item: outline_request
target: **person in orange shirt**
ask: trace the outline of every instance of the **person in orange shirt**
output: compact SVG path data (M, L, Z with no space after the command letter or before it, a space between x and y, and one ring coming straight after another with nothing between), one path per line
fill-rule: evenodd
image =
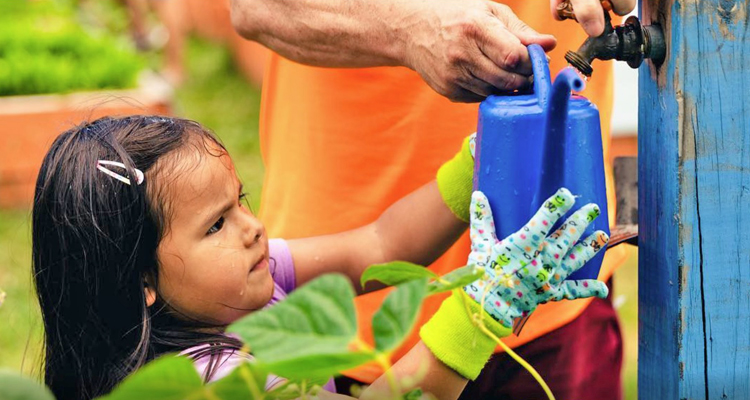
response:
M434 178L439 166L452 155L465 136L476 130L477 104L488 95L510 91L529 85L531 68L526 46L535 42L549 52L553 72L565 67L564 50L577 48L590 35L599 35L603 29L603 17L599 0L572 0L580 30L570 21L557 23L541 1L509 0L501 4L483 0L231 0L232 22L237 32L274 50L264 76L260 123L261 150L266 169L259 215L272 237L294 238L339 232L373 221L388 205ZM622 343L616 313L608 300L579 300L543 305L529 321L520 336L507 338L506 342L539 369L559 399L618 399L621 395ZM465 388L462 398L540 398L543 390L505 354L497 354L476 381ZM612 68L599 65L584 95L599 107L603 121L610 121L612 105ZM387 293L387 289L357 298L361 337L371 339L370 320ZM429 268L441 274L466 263L470 240L465 236ZM625 256L623 248L608 250L599 278L606 281ZM346 372L348 377L369 384L383 372L375 366ZM633 9L634 0L613 1L614 10L621 15ZM441 298L424 306L422 323L439 308ZM608 163L609 125L603 124L604 160ZM610 167L608 168L609 211L615 208ZM417 335L393 356L399 358L417 341ZM553 10L560 0L551 0Z

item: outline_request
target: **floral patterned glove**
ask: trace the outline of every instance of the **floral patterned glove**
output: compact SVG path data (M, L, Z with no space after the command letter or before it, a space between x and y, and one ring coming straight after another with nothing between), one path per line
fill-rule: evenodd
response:
M596 296L602 298L607 297L608 289L604 283L593 279L570 281L564 281L568 276L580 268L603 248L609 238L603 231L597 231L576 245L576 243L586 228L601 212L596 204L587 204L572 215L553 234L547 235L555 222L571 208L575 202L573 195L563 187L546 201L525 227L501 241L497 240L491 211L486 196L478 190L472 194L470 221L470 233L472 244L468 262L486 270L484 278L466 286L464 290L470 297L483 306L484 310L505 327L512 328L514 319L526 316L536 309L538 304L565 299L575 299Z

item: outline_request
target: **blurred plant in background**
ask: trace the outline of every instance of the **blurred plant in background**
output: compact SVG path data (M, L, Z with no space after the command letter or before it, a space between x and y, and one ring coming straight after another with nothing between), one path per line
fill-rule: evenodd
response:
M61 93L84 90L132 88L136 86L138 75L146 65L145 57L136 53L134 46L124 37L112 35L94 28L87 29L77 22L75 3L68 1L38 0L34 1L18 0L2 0L0 4L0 96L34 94Z

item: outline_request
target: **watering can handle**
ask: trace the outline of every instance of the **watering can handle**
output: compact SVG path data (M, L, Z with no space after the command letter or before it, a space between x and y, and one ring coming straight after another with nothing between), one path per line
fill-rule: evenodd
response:
M548 59L546 54L541 46L537 44L532 44L528 46L529 55L531 60L534 79L533 87L539 103L542 108L546 107L547 102L552 83L551 82Z

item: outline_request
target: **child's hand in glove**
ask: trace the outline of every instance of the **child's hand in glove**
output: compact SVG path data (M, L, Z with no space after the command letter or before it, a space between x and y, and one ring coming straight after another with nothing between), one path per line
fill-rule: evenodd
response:
M507 328L512 328L514 318L527 316L540 304L553 300L585 298L595 296L602 298L607 296L608 290L605 284L593 279L588 280L564 281L567 277L581 267L601 250L609 239L605 232L597 231L576 245L583 231L601 212L596 204L587 204L573 214L553 234L547 235L555 222L571 208L575 202L573 195L563 187L546 201L525 227L501 241L497 240L491 211L486 196L478 191L473 193L470 209L470 232L472 247L468 262L486 270L484 278L464 287L465 292L483 307L486 312Z

